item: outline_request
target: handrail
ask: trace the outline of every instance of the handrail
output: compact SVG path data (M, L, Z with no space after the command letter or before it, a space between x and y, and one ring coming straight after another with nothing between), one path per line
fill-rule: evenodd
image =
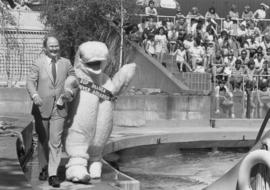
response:
M157 17L173 18L174 18L175 20L176 16L158 15L154 15L142 14L132 14L130 15L145 17L153 16L159 18ZM232 19L233 20L238 20L238 21L242 20L242 21L246 20L261 21L270 21L270 19L258 19L254 18L250 19L236 18ZM195 16L192 15L188 16L183 16L183 18L187 19L196 18L200 18L205 19L205 20L210 18L211 17L207 17L200 15L202 16ZM224 20L227 18L219 17L218 18L214 18L214 20Z

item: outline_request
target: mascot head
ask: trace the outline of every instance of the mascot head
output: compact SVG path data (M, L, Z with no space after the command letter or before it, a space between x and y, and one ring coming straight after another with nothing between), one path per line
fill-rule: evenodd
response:
M75 69L79 69L86 73L86 74L90 75L92 74L97 75L101 74L103 69L106 65L109 53L107 46L104 43L96 41L89 41L80 45L75 57Z

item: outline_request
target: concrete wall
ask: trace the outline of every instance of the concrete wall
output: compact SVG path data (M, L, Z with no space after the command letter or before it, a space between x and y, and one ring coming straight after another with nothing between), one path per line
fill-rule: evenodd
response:
M24 88L0 88L0 115L7 115L11 113L14 114L23 114L27 115L27 114L31 113L32 105L32 101L31 101L27 92Z
M134 58L133 62L137 63L137 68L135 76L132 81L130 85L130 86L134 86L136 88L157 88L163 90L163 91L173 93L180 92L188 90L188 88L185 84L180 81L171 73L166 69L156 60L145 54L143 50L137 46L138 45L133 44L134 48L133 54L134 52Z
M145 125L147 121L170 120L210 120L210 96L200 96L184 95L180 96L166 95L138 95L134 96L120 96L115 106L114 117L114 124L121 126L140 126Z

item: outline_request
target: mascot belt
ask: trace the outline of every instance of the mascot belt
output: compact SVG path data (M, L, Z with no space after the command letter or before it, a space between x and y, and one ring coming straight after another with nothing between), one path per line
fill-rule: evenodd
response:
M79 86L80 90L86 91L97 96L98 97L103 100L111 101L115 101L116 99L116 97L108 90L102 87L87 80L79 78Z

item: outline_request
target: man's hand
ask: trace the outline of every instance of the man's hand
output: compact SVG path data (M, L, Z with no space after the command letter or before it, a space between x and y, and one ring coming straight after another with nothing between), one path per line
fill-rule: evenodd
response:
M71 102L73 99L73 93L72 95L71 91L66 91L62 94L61 98L62 97L63 102Z
M33 100L34 104L38 106L42 106L43 102L40 96L36 94L35 96L34 94Z

